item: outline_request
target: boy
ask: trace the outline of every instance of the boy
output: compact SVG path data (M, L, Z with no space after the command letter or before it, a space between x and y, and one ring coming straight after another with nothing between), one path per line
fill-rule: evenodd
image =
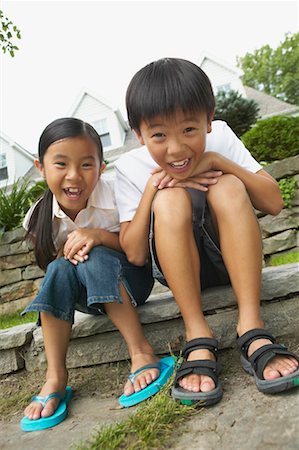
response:
M218 376L217 351L218 344L203 315L201 304L201 289L231 282L238 302L239 314L237 327L238 343L242 352L241 361L244 368L255 376L257 387L264 392L276 392L291 388L299 377L298 358L282 346L274 345L274 337L263 329L260 307L262 248L260 232L253 207L273 216L281 211L283 203L277 183L254 159L226 123L219 121L212 123L215 101L209 79L199 67L189 61L173 58L165 58L149 64L135 74L128 87L126 101L129 122L143 148L130 151L116 162L116 195L121 221L120 241L129 261L137 265L143 265L148 257L149 243L155 278L170 288L180 309L185 326L187 343L183 351L184 361L177 373L172 392L173 397L182 401L202 401L207 405L215 403L222 398L222 388Z

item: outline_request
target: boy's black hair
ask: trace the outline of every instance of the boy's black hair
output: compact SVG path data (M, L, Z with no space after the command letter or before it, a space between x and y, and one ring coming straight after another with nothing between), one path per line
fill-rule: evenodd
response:
M33 211L29 221L26 237L30 239L35 243L34 252L37 263L44 271L48 264L56 258L57 254L54 244L52 234L52 206L53 196L52 192L48 189L36 205ZM45 154L50 145L60 140L82 136L90 138L97 146L100 165L103 161L103 149L100 137L96 131L91 125L76 118L60 118L52 122L45 128L40 137L38 150L39 162L43 164Z
M132 79L128 87L126 95L126 105L129 123L132 129L140 132L140 122L149 120L159 115L166 116L172 116L178 109L185 113L192 112L206 112L209 120L211 118L215 108L215 100L211 84L207 75L195 64L187 60L176 58L163 58L147 65L137 72Z

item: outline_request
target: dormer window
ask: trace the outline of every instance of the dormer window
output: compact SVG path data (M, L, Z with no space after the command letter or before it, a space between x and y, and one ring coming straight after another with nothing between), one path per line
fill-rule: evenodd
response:
M8 173L7 164L6 155L7 154L4 153L0 154L0 181L8 179Z
M104 148L107 147L111 146L111 139L107 124L107 119L105 118L93 122L93 124L92 124L100 136L102 144Z

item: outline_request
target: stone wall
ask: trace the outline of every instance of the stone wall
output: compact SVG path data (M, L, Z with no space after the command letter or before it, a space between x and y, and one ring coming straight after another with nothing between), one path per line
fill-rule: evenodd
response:
M44 274L36 265L32 249L27 243L23 241L24 232L21 228L16 230L4 233L0 241L0 314L17 311L25 307L36 295L40 287ZM299 155L266 166L267 171L278 180L285 177L294 175L297 179L297 189L295 197L290 208L284 208L280 214L276 217L265 215L264 216L257 212L258 219L261 227L263 239L263 248L266 266L274 255L298 250L299 245L298 240L299 206Z

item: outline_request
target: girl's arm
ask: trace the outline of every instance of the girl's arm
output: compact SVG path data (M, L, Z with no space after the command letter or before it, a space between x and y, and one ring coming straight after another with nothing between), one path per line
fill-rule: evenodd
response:
M77 264L77 262L82 262L86 260L91 249L95 246L102 245L113 249L118 251L122 251L119 241L119 237L118 233L114 233L101 228L80 228L75 230L69 234L66 242L63 249L63 253L65 258L70 260L72 263Z

